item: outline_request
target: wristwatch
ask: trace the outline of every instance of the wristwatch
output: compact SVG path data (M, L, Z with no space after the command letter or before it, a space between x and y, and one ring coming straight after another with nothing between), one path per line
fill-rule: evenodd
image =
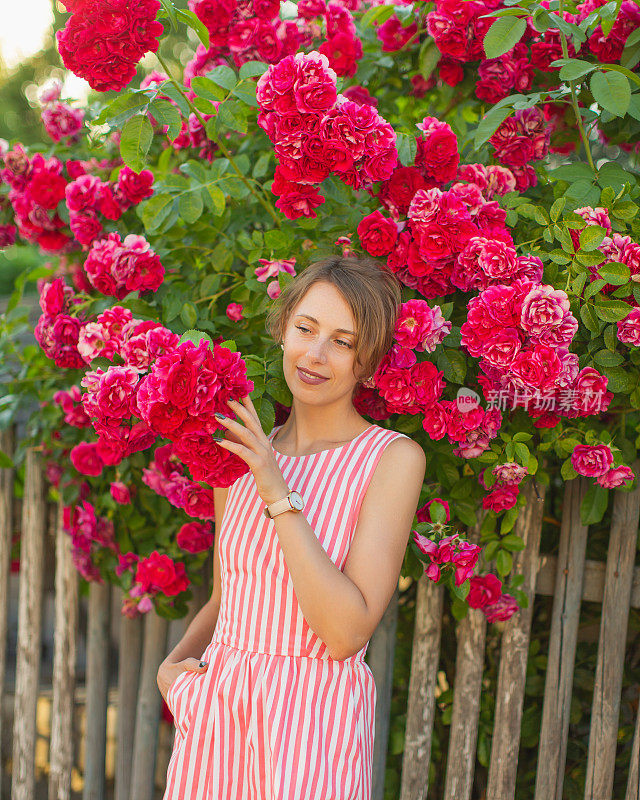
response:
M264 511L265 517L273 519L276 516L287 511L301 512L304 507L304 501L300 494L296 491L292 489L286 497L282 499L265 506Z

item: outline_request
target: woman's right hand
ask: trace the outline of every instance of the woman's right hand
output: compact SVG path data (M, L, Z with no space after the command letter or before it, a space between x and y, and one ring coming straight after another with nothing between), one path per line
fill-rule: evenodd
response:
M208 664L201 662L194 658L190 657L180 661L171 661L167 660L163 661L158 670L157 677L157 684L160 692L166 703L167 694L171 686L183 671L201 673L207 672Z

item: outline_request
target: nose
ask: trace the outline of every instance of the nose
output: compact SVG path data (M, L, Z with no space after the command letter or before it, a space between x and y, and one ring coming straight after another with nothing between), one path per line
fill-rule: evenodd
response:
M308 351L308 356L311 361L322 363L326 362L326 347L328 343L326 340L320 339L316 339L314 342L310 343Z

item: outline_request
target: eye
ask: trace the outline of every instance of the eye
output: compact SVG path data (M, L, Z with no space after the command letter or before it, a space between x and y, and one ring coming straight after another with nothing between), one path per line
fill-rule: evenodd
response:
M349 349L353 348L352 347L352 345L350 343L343 340L336 340L338 343L345 346Z
M300 325L296 325L295 327L299 330L303 331L304 332L310 332L310 329L307 328Z

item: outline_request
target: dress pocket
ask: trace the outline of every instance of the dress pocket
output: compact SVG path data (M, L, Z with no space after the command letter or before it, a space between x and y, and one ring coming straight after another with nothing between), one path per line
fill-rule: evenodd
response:
M175 709L173 701L174 699L175 689L177 685L181 680L185 674L189 674L189 670L183 670L174 680L171 684L167 692L166 699L166 703L173 716L175 717Z

